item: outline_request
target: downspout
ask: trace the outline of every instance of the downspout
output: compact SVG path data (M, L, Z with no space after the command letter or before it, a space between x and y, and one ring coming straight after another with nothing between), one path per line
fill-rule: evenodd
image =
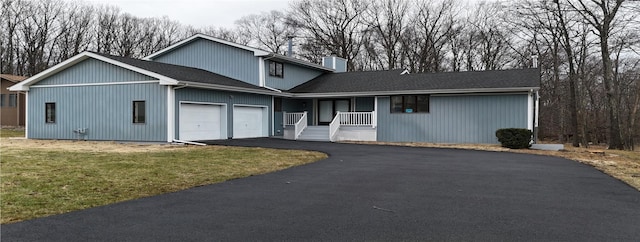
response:
M260 61L259 66L259 81L261 85L260 86L273 91L280 93L282 93L282 91L278 89L266 86L266 73L264 65L265 65L265 61L273 58L276 57L272 55L272 56L266 58L260 57L259 60ZM271 104L271 136L275 135L274 134L275 128L275 122L274 118L275 114L274 107L274 98L272 95Z
M29 119L28 118L29 114L28 109L29 111L28 103L29 105L28 91L26 91L25 94L25 137L27 140L29 136L28 135L29 131L28 126Z
M533 89L531 89L528 94L527 97L527 129L531 130L532 133L534 130L534 93L535 93Z
M264 87L266 86L265 61L276 57L272 55L265 58L261 57L259 57L259 86Z
M175 90L187 87L189 85L187 84L183 84L175 87L169 86L168 85L167 94L167 142L172 143L170 142L175 142L176 133L175 122L176 115L175 104Z
M534 125L534 143L536 143L538 142L538 138L539 128L538 129L539 122L538 124L539 116L539 102L540 98L539 95L539 91L536 91L535 94L535 102Z

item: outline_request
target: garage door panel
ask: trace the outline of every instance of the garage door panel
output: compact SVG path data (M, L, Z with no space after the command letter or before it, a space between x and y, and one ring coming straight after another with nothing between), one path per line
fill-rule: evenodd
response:
M189 104L180 104L180 139L185 140L205 140L222 139L221 130L222 126L221 113L222 109L220 105L211 105Z
M234 107L233 118L233 138L244 138L265 137L264 132L264 122L266 122L264 113L264 109L260 107Z

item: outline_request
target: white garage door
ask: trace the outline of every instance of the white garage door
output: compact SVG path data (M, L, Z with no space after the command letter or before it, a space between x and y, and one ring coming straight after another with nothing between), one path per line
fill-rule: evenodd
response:
M188 141L201 140L207 140L222 139L221 134L221 110L222 110L221 106L217 105L191 104L184 103L180 104L179 116L179 139Z
M263 120L263 108L259 107L243 107L235 106L233 113L233 138L247 138L262 137L266 137L266 133L264 128L266 120Z

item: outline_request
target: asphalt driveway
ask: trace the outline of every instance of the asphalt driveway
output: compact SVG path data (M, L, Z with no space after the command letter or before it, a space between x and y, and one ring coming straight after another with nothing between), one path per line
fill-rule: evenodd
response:
M461 241L637 241L640 236L640 192L588 166L560 158L522 154L444 149L304 142L270 139L212 141L216 144L316 150L328 153L330 158L318 162L281 171L178 192L2 226L0 238L4 241L372 241Z

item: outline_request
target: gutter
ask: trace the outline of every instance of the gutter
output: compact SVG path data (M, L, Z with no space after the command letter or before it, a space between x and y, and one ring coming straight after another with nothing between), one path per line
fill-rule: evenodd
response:
M388 91L380 91L358 92L345 92L323 93L290 93L291 97L306 98L331 97L343 97L366 96L387 96L392 95L415 94L463 94L484 93L517 92L528 92L531 90L539 90L539 87L520 87L518 88L486 88L464 89L447 89L425 90L410 90Z
M287 94L286 93L282 93L271 89L273 89L274 88L269 88L261 87L266 89L268 90L259 90L250 88L238 87L227 86L223 85L213 84L198 83L190 82L180 82L186 84L190 87L216 89L216 90L229 91L241 92L259 94L272 95L276 95L281 94L279 95L287 96Z

